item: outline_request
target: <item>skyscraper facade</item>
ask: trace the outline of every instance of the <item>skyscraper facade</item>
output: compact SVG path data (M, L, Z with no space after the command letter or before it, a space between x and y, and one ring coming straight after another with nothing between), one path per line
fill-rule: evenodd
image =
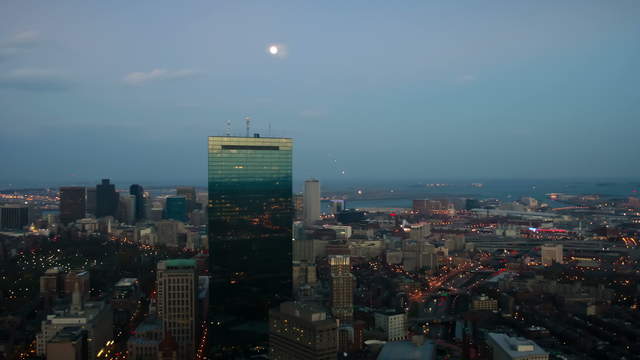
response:
M8 204L0 206L0 228L3 229L17 230L21 230L29 224L29 207L25 205Z
M135 221L139 221L145 218L144 190L142 186L137 184L130 185L130 195L133 195L135 198Z
M96 186L96 217L112 216L116 216L119 200L119 194L115 190L115 185L110 183L110 179L102 179L102 183Z
M186 199L187 211L189 213L193 211L196 207L196 192L195 187L181 186L176 188L176 195L178 196L182 196Z
M211 295L213 323L213 345L247 345L266 340L268 310L291 296L292 280L292 227L293 219L292 196L292 140L287 138L244 137L208 137L208 179L209 193L208 208L210 255L210 273L212 277Z
M97 198L96 200L97 192L96 187L87 187L86 190L86 214L90 214L95 216L96 210Z
M270 311L269 326L269 359L278 360L333 360L337 359L338 343L337 320L329 318L324 310L316 305L310 303L292 302L285 302Z
M166 198L165 211L165 218L185 222L188 220L187 213L187 199L182 196L171 196Z
M164 333L169 335L175 339L178 349L178 359L193 359L195 352L197 313L197 303L198 279L195 260L189 259L173 259L159 262L157 266L157 287L158 293L157 297L158 317L162 320Z
M66 225L71 222L84 218L86 210L86 191L85 187L60 187L60 222Z
M303 209L304 215L304 225L311 225L320 219L320 184L318 180L314 179L310 179L305 181L304 186L304 205Z
M351 272L350 263L350 257L347 255L331 255L329 260L331 275L331 310L334 317L340 320L349 322L353 320L353 290L355 279Z

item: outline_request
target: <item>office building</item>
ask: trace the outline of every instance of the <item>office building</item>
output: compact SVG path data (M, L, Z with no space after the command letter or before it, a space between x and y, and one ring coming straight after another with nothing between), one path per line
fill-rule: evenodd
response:
M45 274L40 277L40 297L47 299L49 303L53 300L59 297L64 294L64 274L59 267L54 267L46 270Z
M486 341L488 346L491 348L493 354L492 359L495 360L548 360L550 355L534 342L524 338L511 337L505 334L499 333L488 333Z
M184 197L186 201L187 212L189 214L197 208L196 193L195 187L190 187L182 186L176 188L176 195Z
M114 317L113 319L113 323L115 327L126 331L130 323L132 316L138 307L138 303L142 295L137 278L123 278L116 283L111 299L111 303Z
M302 194L294 194L293 196L294 210L294 217L295 221L302 220L304 216L304 195Z
M129 194L125 194L119 197L119 204L117 212L118 214L118 220L123 223L131 225L135 224L136 220L135 216L136 206L136 196Z
M30 210L28 206L22 205L9 204L0 206L0 229L9 230L22 230L29 225L29 214Z
M178 359L192 359L195 353L196 337L198 286L198 278L195 260L189 259L162 260L157 266L157 298L158 316L163 323L163 333L171 335L177 344Z
M301 286L308 285L312 286L316 284L317 280L316 267L316 263L309 263L306 261L294 261L292 271L293 269L293 290L295 294Z
M36 352L38 356L45 356L49 357L47 344L62 330L70 326L78 327L87 332L87 359L94 360L102 347L112 338L113 332L111 306L107 303L102 301L92 302L84 302L77 282L73 293L71 306L63 310L57 311L49 315L41 322L41 332L36 335Z
M145 219L145 207L144 190L142 186L137 184L130 185L129 193L135 197L135 220L138 221Z
M188 220L187 211L187 199L183 196L171 196L166 198L165 209L165 215L166 219L170 219L185 222Z
M498 311L498 301L495 299L493 299L482 293L481 295L473 297L471 305L471 310L476 311Z
M316 222L320 220L320 184L318 180L314 179L310 179L305 181L304 186L304 205L303 209L304 215L304 224L307 226L313 225Z
M396 341L405 340L407 337L407 330L408 326L407 319L407 314L403 312L389 311L387 312L375 313L375 327L383 332L386 341Z
M116 217L119 200L119 194L115 190L115 185L110 183L110 179L102 179L101 184L96 186L96 217L100 217L111 216Z
M436 343L432 340L427 340L423 335L413 335L411 340L401 341L394 341L385 343L376 360L433 360L437 359L436 352Z
M86 191L85 187L60 187L60 222L65 225L85 217L86 211Z
M83 270L71 270L66 274L64 282L64 290L66 295L70 297L76 288L76 285L78 285L80 293L83 299L84 300L88 299L90 294L90 272Z
M334 317L340 320L350 322L353 318L353 291L355 279L351 272L350 263L350 259L348 255L332 255L328 258L331 272L331 311Z
M273 360L335 360L338 350L337 321L329 318L324 310L313 304L298 302L284 302L277 308L270 310L269 315L269 358Z
M541 260L543 265L548 266L552 265L554 263L563 264L563 244L546 244L541 247Z
M96 187L87 187L86 190L86 214L95 216L96 210L97 199L96 198L97 196Z
M151 316L138 325L135 330L135 334L128 339L127 343L127 347L129 358L135 360L158 360L159 346L164 337L162 326L162 321L155 317Z
M208 157L209 200L208 204L210 269L213 281L211 294L214 323L212 340L214 345L228 344L247 345L266 340L264 334L269 309L290 298L292 289L292 229L293 219L292 196L292 140L287 138L256 138L228 137L208 137ZM241 328L247 329L238 334L235 329Z
M87 331L82 329L81 327L72 326L61 329L51 340L47 341L46 347L47 360L85 360L88 356Z
M178 221L172 220L162 220L155 223L156 233L157 239L157 243L161 245L175 248L179 246L178 239L179 235L185 233L185 229L184 224Z
M331 213L335 215L336 215L345 210L345 200L341 199L333 199L335 200L331 200Z
M410 235L410 239L417 242L420 241L424 241L425 238L431 234L431 225L428 223L423 223L419 224L413 225L411 227Z

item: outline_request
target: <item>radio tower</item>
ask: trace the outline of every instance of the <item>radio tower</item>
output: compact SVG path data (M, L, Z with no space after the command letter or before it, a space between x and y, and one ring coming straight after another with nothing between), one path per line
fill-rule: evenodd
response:
M231 122L229 119L226 123L226 136L231 136Z
M249 117L245 117L246 127L246 137L249 137L250 133L250 126L251 118Z

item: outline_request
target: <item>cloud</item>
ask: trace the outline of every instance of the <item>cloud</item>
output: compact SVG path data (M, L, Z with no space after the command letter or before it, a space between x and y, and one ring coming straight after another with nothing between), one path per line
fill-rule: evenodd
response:
M191 69L184 69L172 71L164 69L155 69L149 72L133 72L126 75L123 80L126 84L135 86L137 85L141 85L148 82L163 80L171 80L189 78L194 77L200 73Z
M36 46L40 43L41 39L40 34L36 31L30 30L13 34L10 38L0 41L0 60L15 56L23 53Z
M0 88L9 88L28 91L63 91L69 89L72 85L71 81L62 74L56 71L48 69L16 69L4 74L0 75Z

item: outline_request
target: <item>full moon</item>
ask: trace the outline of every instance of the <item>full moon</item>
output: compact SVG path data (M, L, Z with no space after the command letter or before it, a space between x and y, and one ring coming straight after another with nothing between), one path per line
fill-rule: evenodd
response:
M273 55L274 55L278 54L279 50L279 48L277 46L273 45L269 47L269 53Z

